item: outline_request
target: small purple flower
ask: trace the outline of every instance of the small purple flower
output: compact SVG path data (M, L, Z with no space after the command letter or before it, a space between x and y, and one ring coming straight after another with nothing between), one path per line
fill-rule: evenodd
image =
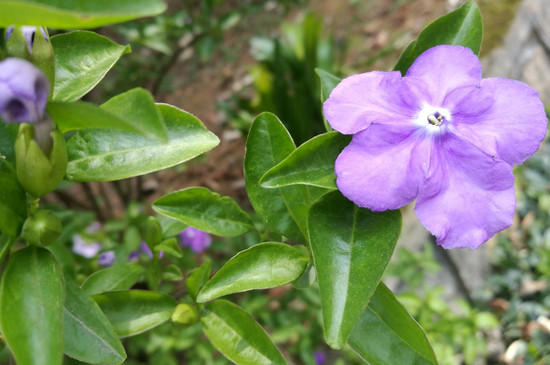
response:
M333 128L344 134L353 134L353 139L336 160L337 185L342 194L359 206L378 211L400 208L416 199L415 212L424 226L437 237L437 242L445 248L477 248L495 234L511 225L515 207L513 165L522 163L537 150L546 133L547 123L544 107L536 91L522 82L501 78L481 79L481 63L469 48L443 45L429 49L417 58L404 77L398 72L369 72L348 77L335 87L324 105L324 114Z
M115 253L113 250L109 250L104 252L99 255L98 259L98 263L100 266L107 267L112 265L116 257Z
M314 354L314 359L316 364L318 365L322 365L326 362L327 358L325 353L321 351L315 351Z
M151 259L153 258L153 254L151 250L148 246L143 240L140 245L140 251L144 253ZM164 251L160 251L159 254L159 258L162 258L164 253L162 252Z
M73 247L72 249L75 254L82 256L86 258L92 258L96 256L102 248L102 244L95 242L88 243L79 235L75 235L73 238Z
M128 259L129 262L137 262L139 260L140 250L137 250L133 251L129 254Z
M210 234L200 230L193 227L188 227L180 233L180 237L182 245L190 247L192 251L196 253L200 253L210 246L212 241Z
M26 41L29 53L32 53L32 49L34 44L34 40L36 31L36 26L21 26L21 30ZM6 42L10 38L12 34L15 29L15 26L9 26L6 30ZM49 41L48 35L43 27L39 27L45 40Z
M41 119L43 113L48 99L49 89L49 81L42 71L29 62L25 60L17 58L8 58L0 63L0 116L4 122L35 122Z

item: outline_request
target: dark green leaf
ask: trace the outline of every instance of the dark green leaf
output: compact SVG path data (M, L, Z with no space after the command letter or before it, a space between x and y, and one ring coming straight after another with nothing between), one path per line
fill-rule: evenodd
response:
M304 271L309 261L309 257L296 249L286 244L273 242L267 242L258 244L240 252L229 260L203 287L197 298L197 303L203 303L228 294L256 289L264 289L283 285L298 279Z
M105 181L121 179L144 174L173 166L186 161L213 148L219 143L219 139L205 128L199 120L190 114L172 106L160 104L158 106L168 129L168 142L164 143L145 138L137 134L113 130L87 130L79 131L67 141L69 160L67 171L67 177L72 180L83 181Z
M0 231L13 237L19 236L22 227L27 215L27 208L26 193L20 185L17 179L14 175L0 172Z
M341 82L341 78L333 75L321 69L317 68L315 70L320 79L321 91L321 101L323 102L327 100L330 94L336 85Z
M232 237L240 235L255 229L249 216L243 211L235 201L228 197L221 197L220 195L202 187L193 187L174 192L166 195L156 200L153 204L153 209L157 212L182 221L186 224L206 232L221 236Z
M55 69L55 84L53 88L53 100L68 102L78 100L98 84L124 53L130 52L130 47L119 45L104 37L92 32L82 31L68 33L52 36L51 42L54 49ZM41 20L40 22L31 24L45 24Z
M399 211L389 211L377 213L356 206L341 195L339 191L335 191L325 196L311 208L308 221L310 233L310 242L320 289L325 337L327 343L334 348L341 348L361 315L377 285L392 254L401 229L401 216Z
M134 264L123 264L109 267L95 272L88 277L82 284L82 288L86 294L90 295L97 294L109 291L122 290L130 289L140 278L145 270L141 266Z
M481 13L477 5L473 1L468 1L458 9L432 22L421 31L417 39L409 44L403 52L393 70L399 70L404 75L417 57L426 50L435 46L444 44L465 46L470 48L475 54L479 54L482 38L482 22Z
M196 301L198 293L202 288L209 278L211 270L211 261L205 261L202 265L197 268L193 269L189 274L186 280L186 286L189 293L193 300Z
M437 360L424 331L399 302L388 288L381 282L374 293L366 309L349 337L348 343L364 360L373 365L400 364L422 365L437 364Z
M330 132L316 136L309 140L297 148L281 162L267 172L260 180L260 185L263 187L274 188L298 184L309 185L332 190L336 190L336 176L334 170L335 160L345 146L349 144L351 140L351 136L343 135L337 132Z
M127 21L132 19L160 14L166 9L166 5L160 0L104 0L82 1L50 0L0 0L0 27L6 27L13 24L23 25L30 24L38 24L59 29L86 28L96 28L105 25Z
M210 341L222 354L235 363L241 365L282 364L286 364L284 358L265 332L254 320L250 315L234 304L224 300L218 300L206 305L204 312L201 316L201 320L203 331Z
M269 170L287 157L291 152L295 150L295 146L289 133L275 115L268 113L262 113L253 121L247 140L244 164L244 172L248 196L255 210L273 230L290 238L297 241L304 241L307 234L307 213L310 206L325 190L304 186L290 186L282 188L272 189L264 188L259 185L260 178Z
M121 364L126 358L126 353L121 343L108 320L95 302L76 285L70 278L66 278L65 282L66 286L66 294L64 310L65 318L64 350L65 354L75 359L91 364Z
M173 298L164 294L153 292L137 290L132 290L128 291L119 291L100 294L92 296L111 323L118 336L123 337L132 336L144 332L165 322L169 319L177 304Z
M0 161L8 162L11 167L10 170L15 169L15 156L14 147L19 128L19 123L4 123L0 121Z
M64 292L64 283L61 271L52 255L45 249L32 246L19 250L10 258L2 276L0 287L0 328L3 336L11 350L17 363L24 365L54 365L62 363L63 353L63 337L64 321L63 314Z

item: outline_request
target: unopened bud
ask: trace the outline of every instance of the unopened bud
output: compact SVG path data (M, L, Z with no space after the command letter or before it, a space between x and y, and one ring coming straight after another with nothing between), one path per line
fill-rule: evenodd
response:
M197 322L198 316L197 310L194 306L184 303L178 304L171 317L171 321L175 324L177 324L184 327L188 327L192 325Z
M61 222L57 216L52 211L43 209L39 209L32 215L27 218L23 226L22 232L22 236L31 244L39 246L46 246L55 242L62 232L62 227Z

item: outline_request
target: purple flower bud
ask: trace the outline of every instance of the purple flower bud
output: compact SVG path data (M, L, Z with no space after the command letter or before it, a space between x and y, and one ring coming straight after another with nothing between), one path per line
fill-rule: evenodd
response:
M36 31L36 26L21 26L21 30L26 41L29 53L32 53L32 49L34 44L34 40ZM15 29L15 26L9 26L6 30L6 41L9 39ZM39 27L46 41L49 41L48 35L43 27Z
M315 362L317 365L321 365L325 363L327 358L325 353L321 351L315 351L314 354L314 358Z
M128 259L129 262L134 262L138 261L140 253L140 250L136 250L134 251L133 251L129 254Z
M4 122L35 122L41 119L45 107L47 102L50 88L49 81L43 72L31 63L25 60L16 58L8 58L0 63L0 116Z
M142 241L140 246L141 252L145 253L151 260L153 258L153 254L151 250L148 246L144 241ZM159 253L159 258L161 258L163 257L163 253L161 250Z
M107 267L112 265L115 259L115 252L112 250L101 253L98 258L98 263L100 266Z
M92 258L96 256L101 249L102 245L96 242L90 243L86 242L80 235L75 235L73 238L73 252L78 255L82 256L86 258Z
M203 251L211 245L212 239L210 234L200 230L193 227L188 227L180 233L180 236L182 245L190 247L193 252L198 253Z

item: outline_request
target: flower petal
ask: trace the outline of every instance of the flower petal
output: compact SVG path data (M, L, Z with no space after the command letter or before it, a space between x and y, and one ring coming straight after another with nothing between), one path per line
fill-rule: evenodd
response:
M535 90L522 82L501 78L489 78L481 81L481 88L473 89L465 95L460 92L451 93L448 97L449 102L458 105L452 111L455 123L453 127L454 132L462 138L474 144L485 152L502 160L511 165L522 163L537 150L546 133L548 120L545 111L544 106Z
M418 193L418 187L423 178L422 163L418 160L417 156L429 156L428 150L431 144L431 139L419 138L414 132L414 126L401 127L373 124L370 128L354 135L351 143L342 152L338 157L335 164L335 170L337 177L337 185L342 194L359 206L376 211L399 208L413 201Z
M437 170L420 188L415 210L419 219L428 230L437 237L437 243L446 248L477 248L495 234L511 225L515 207L515 199L513 185L514 179L510 165L503 161L494 159L473 145L451 134L447 134L442 140L437 151L437 157L431 168Z
M342 80L333 90L323 106L323 111L325 116L332 128L344 134L354 134L367 128L373 123L383 123L387 124L403 122L412 119L423 99L422 83L417 80L402 78L400 72L384 72L374 71L348 77Z
M429 100L425 100L428 104L436 106L442 105L445 96L451 91L457 88L469 85L478 85L481 79L481 65L479 59L469 48L458 46L441 45L429 49L422 53L414 62L408 70L405 78L419 78L425 83L429 96Z

